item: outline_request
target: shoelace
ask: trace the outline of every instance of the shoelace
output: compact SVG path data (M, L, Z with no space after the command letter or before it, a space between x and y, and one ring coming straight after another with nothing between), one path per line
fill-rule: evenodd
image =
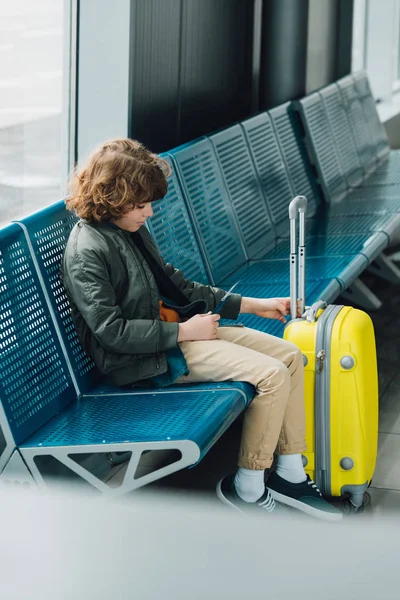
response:
M317 486L314 481L310 479L308 482L308 486L309 485L318 492L321 497L322 497L322 494Z
M258 505L269 512L272 512L275 508L275 501L274 499L269 492L267 496L262 502L258 502Z

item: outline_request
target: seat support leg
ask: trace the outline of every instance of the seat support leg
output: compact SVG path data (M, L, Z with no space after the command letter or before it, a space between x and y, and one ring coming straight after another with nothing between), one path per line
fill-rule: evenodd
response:
M400 251L397 251L387 257L392 261L395 262L400 262Z
M29 470L18 451L15 450L8 463L0 476L0 488L4 486L14 489L18 487L37 487Z
M368 271L377 276L391 283L400 284L400 270L394 263L392 259L388 257L382 253L372 264L367 267Z
M378 310L382 306L382 302L379 299L360 279L356 279L347 290L340 295L347 300L361 307L365 310Z

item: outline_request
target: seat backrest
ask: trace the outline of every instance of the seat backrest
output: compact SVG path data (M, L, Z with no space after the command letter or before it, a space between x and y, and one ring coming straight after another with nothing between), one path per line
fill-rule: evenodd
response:
M345 107L346 107L350 123L352 128L358 151L360 162L367 174L371 173L376 168L377 162L372 140L367 121L361 101L357 92L354 80L350 75L338 80L337 84L340 90Z
M349 187L355 187L361 184L364 177L365 173L358 156L357 147L349 120L339 89L336 84L331 84L320 90L319 93L321 95L338 153L343 172L347 180Z
M246 248L247 255L252 258L264 251L275 240L275 232L272 221L248 147L243 130L239 125L235 125L208 137L214 147L229 195L240 231Z
M269 111L269 115L286 165L287 172L291 182L294 195L305 195L308 201L307 210L307 216L310 217L314 215L318 207L322 202L322 198L320 189L317 179L317 173L315 168L309 159L299 117L292 107L290 101ZM287 230L290 224L287 220Z
M15 443L20 444L78 396L72 381L51 314L48 307L23 230L19 225L14 224L0 230L0 401Z
M64 348L67 355L71 373L81 394L87 392L101 379L101 375L81 345L71 318L70 307L59 274L62 257L70 232L78 219L66 208L63 200L43 210L21 220L21 226L25 228L36 258L38 266L62 339ZM155 214L149 227L167 260L179 267L189 277L207 283L208 279L202 258L200 254L186 210L175 174L173 174L169 184L168 192L165 198L154 205Z
M317 93L313 93L293 103L294 108L298 111L302 122L308 148L309 155L318 173L318 176L325 199L328 203L341 200L347 194L347 183L335 148L335 144L329 124L321 96Z
M198 282L206 284L211 283L196 237L183 197L181 189L173 163L168 155L162 154L162 158L168 161L172 171L168 181L168 190L166 195L163 199L153 203L154 216L148 221L148 228L161 254L165 261L171 263L182 271L186 277Z
M278 236L287 229L288 213L288 206L294 195L285 165L269 115L264 112L241 123L246 136L254 163L261 182L262 191L265 195Z
M358 71L352 75L359 98L362 104L371 136L372 143L375 150L376 158L379 160L385 160L389 154L390 150L390 147L386 131L379 117L375 101L372 94L366 71Z
M64 347L68 357L70 371L81 393L88 392L100 378L100 374L92 361L84 350L80 342L71 318L70 305L59 276L59 271L64 250L71 230L78 219L71 212L66 209L64 201L60 201L48 207L21 220L21 226L25 228L37 261L38 268L61 335Z
M188 210L206 260L212 283L217 283L230 274L247 261L247 257L244 246L233 211L213 147L209 139L201 139L191 144L187 144L172 150L168 153L172 159L177 171Z

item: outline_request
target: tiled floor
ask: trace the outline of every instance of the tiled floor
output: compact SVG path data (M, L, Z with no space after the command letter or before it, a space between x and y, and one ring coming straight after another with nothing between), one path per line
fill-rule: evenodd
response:
M379 515L394 511L400 511L400 285L382 283L378 280L369 279L368 283L383 302L382 308L371 316L374 322L377 345L380 391L379 430L379 444L377 466L370 491L372 513Z
M374 517L388 514L394 511L400 511L400 285L388 284L368 276L363 279L383 301L382 309L371 314L375 327L378 357L380 396L379 448L376 471L369 491L371 500L366 512ZM182 471L161 480L152 485L164 490L171 489L179 493L203 493L213 498L216 483L220 477L235 468L241 424L237 421L217 443L201 463L194 469ZM124 467L114 475L115 484L122 479L124 472ZM338 304L342 301L339 297Z

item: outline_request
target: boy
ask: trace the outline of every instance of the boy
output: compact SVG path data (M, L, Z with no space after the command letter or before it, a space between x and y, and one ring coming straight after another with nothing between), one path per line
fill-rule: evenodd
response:
M262 299L248 298L232 293L223 305L219 315L212 313L225 294L223 290L187 280L180 271L163 261L145 225L146 220L152 216L152 202L163 198L167 191L168 164L134 140L116 139L102 144L73 176L67 207L81 218L72 231L63 257L62 278L71 304L73 321L83 345L101 372L108 373L117 385L148 384L160 386L201 381L246 381L254 385L257 393L245 414L237 472L219 482L216 493L222 501L241 512L254 508L269 513L275 509L275 499L316 517L329 520L341 520L342 514L323 499L317 487L304 472L301 453L305 451L305 431L303 365L302 354L296 346L281 339L244 327L219 327L219 317L234 319L241 313L248 313L285 322L290 309L289 300L284 298ZM276 470L264 485L264 471L271 466L275 452L277 456Z

